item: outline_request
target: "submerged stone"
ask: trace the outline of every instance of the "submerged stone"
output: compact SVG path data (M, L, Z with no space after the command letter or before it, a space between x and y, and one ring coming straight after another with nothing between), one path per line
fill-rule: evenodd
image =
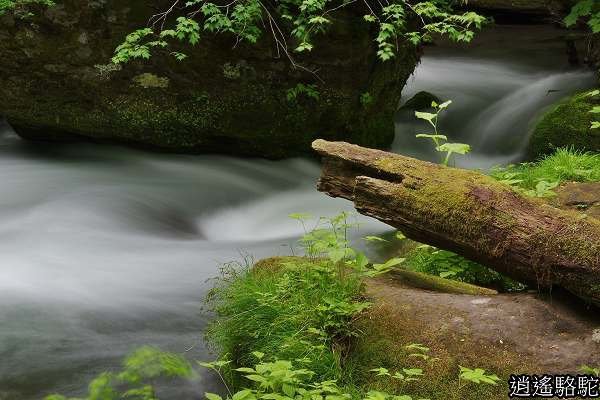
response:
M440 104L442 101L438 97L433 94L426 91L420 91L411 98L404 103L399 109L400 112L405 110L412 111L421 111L432 108L432 103L434 102Z

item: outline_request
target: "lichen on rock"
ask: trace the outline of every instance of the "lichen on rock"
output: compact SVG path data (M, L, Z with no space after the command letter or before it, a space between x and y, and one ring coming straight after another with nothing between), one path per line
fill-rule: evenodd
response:
M133 80L137 85L146 89L151 88L167 88L169 85L169 79L166 77L160 77L156 75L149 73L144 73L134 77Z

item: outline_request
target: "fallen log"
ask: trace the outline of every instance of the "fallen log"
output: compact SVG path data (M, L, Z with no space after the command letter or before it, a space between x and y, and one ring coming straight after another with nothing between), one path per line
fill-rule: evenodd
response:
M334 197L341 197L353 201L358 212L373 217L398 229L411 239L451 251L496 270L517 280L539 287L549 288L559 286L590 302L600 305L600 221L570 210L560 210L544 203L538 199L524 197L508 186L478 172L442 166L387 152L369 149L346 143L315 140L313 147L323 158L322 172L317 189Z

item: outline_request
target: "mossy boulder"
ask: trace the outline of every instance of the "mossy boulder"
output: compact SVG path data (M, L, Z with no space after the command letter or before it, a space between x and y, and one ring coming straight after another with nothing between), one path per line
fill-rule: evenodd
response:
M555 105L540 118L535 127L529 142L528 155L530 159L535 159L543 155L552 153L556 148L569 146L582 151L600 152L600 129L590 129L592 121L597 119L598 115L590 113L591 108L600 104L600 98L590 96L588 91L570 97Z
M293 67L284 57L277 58L271 38L267 34L255 45L239 44L234 50L235 38L205 35L197 47L183 49L190 57L181 63L167 54L157 55L146 62L136 62L120 67L110 63L113 51L128 32L146 25L149 16L169 5L164 1L104 1L64 0L27 22L7 16L0 17L0 95L0 112L22 137L34 140L71 140L84 138L104 142L121 142L179 152L212 152L278 158L308 153L313 140L320 137L335 140L344 140L371 147L385 147L391 144L394 134L393 118L403 86L417 63L417 50L409 44L400 47L398 56L394 61L382 63L377 60L376 49L368 24L361 20L361 10L351 8L336 17L336 24L326 36L321 37L314 51L296 61L319 73L320 82L314 75ZM316 84L319 100L301 94L290 101L286 92L298 84ZM368 93L373 100L367 105L360 103L361 94Z

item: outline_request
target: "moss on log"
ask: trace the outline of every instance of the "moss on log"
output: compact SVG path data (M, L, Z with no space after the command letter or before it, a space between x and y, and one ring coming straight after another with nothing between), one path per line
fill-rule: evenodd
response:
M499 293L495 290L457 281L443 278L415 271L412 271L400 268L395 268L390 273L393 277L413 287L440 292L447 293L473 295L495 295Z
M399 229L409 238L460 254L518 280L542 287L560 286L593 303L600 304L600 221L593 218L584 218L575 212L560 210L535 199L525 198L509 187L477 172L447 167L377 150L368 149L346 143L317 140L312 146L323 158L323 170L317 188L333 197L342 197L353 201L356 208L360 213L373 217Z

